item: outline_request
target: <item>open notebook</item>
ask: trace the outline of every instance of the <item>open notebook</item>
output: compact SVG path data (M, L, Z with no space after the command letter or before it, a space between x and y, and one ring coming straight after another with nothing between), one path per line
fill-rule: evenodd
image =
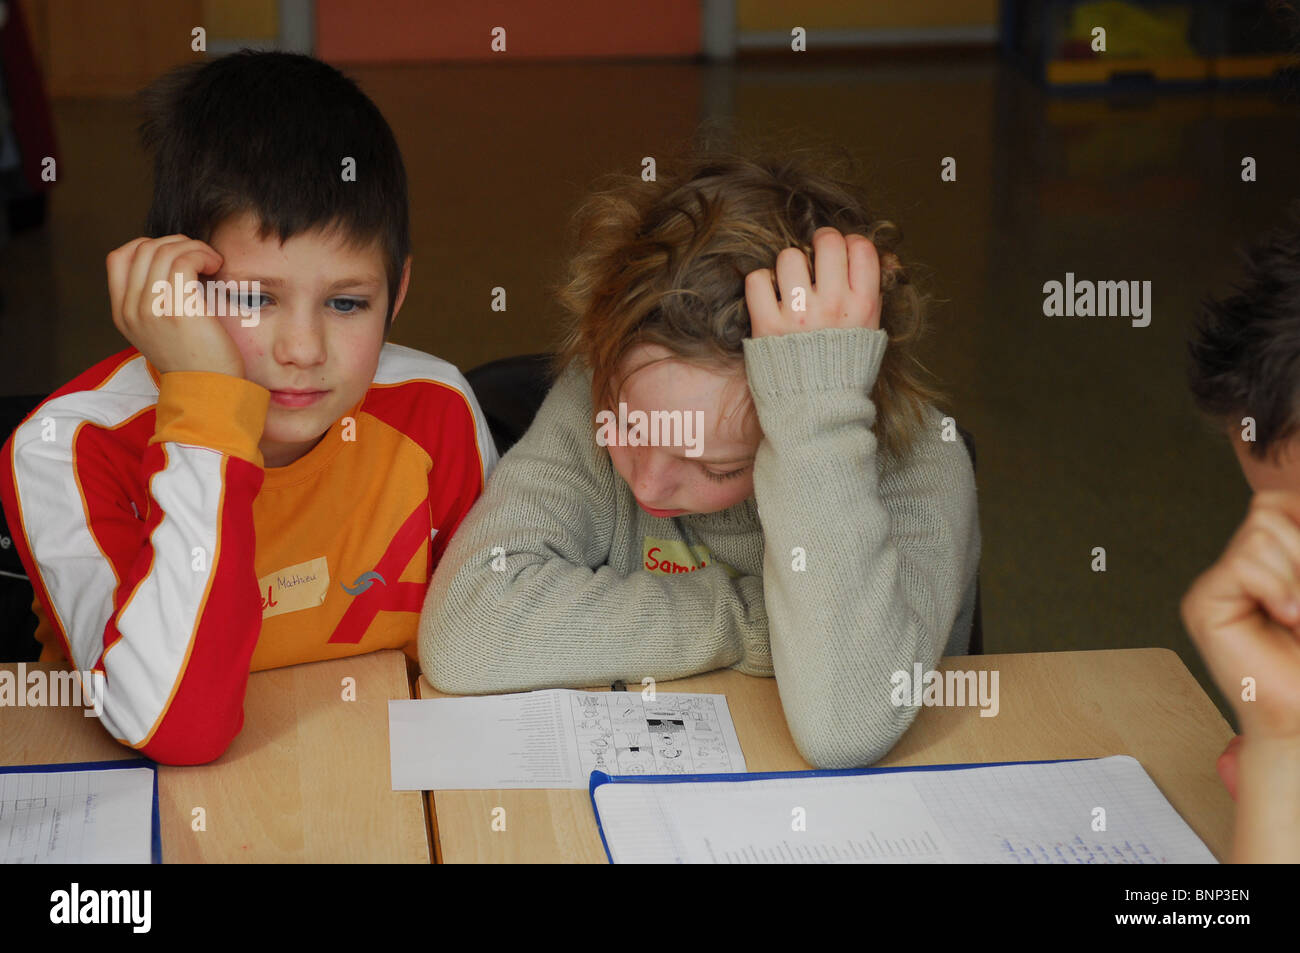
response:
M1093 760L985 765L699 776L685 778L613 777L593 772L590 789L597 820L611 863L1216 863L1215 858L1176 812L1133 757L1117 756Z
M0 863L161 863L160 819L156 764L145 759L131 758L123 760L61 764L0 767Z

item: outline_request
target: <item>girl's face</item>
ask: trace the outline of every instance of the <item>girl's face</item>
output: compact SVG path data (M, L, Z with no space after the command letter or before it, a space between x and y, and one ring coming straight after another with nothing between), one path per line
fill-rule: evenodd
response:
M623 383L617 401L624 403L630 420L635 412L680 412L683 420L702 410L702 427L690 446L624 446L611 442L608 448L613 465L644 510L657 517L710 513L727 509L753 495L753 462L762 434L755 415L749 412L748 386L742 363L729 373L673 359L667 348L646 344L631 350L618 371Z

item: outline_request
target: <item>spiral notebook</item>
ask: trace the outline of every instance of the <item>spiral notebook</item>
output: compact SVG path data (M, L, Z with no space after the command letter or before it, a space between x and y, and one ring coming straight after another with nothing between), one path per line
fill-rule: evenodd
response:
M1216 863L1216 859L1174 809L1134 758L1118 756L1088 760L775 773L654 777L614 777L593 771L589 791L602 837L611 863Z

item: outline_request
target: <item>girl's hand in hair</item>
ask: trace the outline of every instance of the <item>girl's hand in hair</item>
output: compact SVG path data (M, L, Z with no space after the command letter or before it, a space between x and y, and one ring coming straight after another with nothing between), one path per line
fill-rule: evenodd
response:
M836 228L823 227L814 234L815 282L808 257L800 248L787 248L778 255L774 274L773 269L759 269L747 275L745 285L746 302L751 324L751 336L755 338L834 328L879 328L882 307L879 257L872 242L864 236L853 234L844 237Z

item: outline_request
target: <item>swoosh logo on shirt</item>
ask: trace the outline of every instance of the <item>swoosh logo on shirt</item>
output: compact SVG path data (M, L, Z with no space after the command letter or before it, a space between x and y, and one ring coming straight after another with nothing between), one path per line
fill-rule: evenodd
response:
M369 589L375 580L386 586L386 582L380 574L374 571L370 571L361 575L353 584L355 588L350 587L346 584L340 582L341 587L348 593L352 595L358 595Z

